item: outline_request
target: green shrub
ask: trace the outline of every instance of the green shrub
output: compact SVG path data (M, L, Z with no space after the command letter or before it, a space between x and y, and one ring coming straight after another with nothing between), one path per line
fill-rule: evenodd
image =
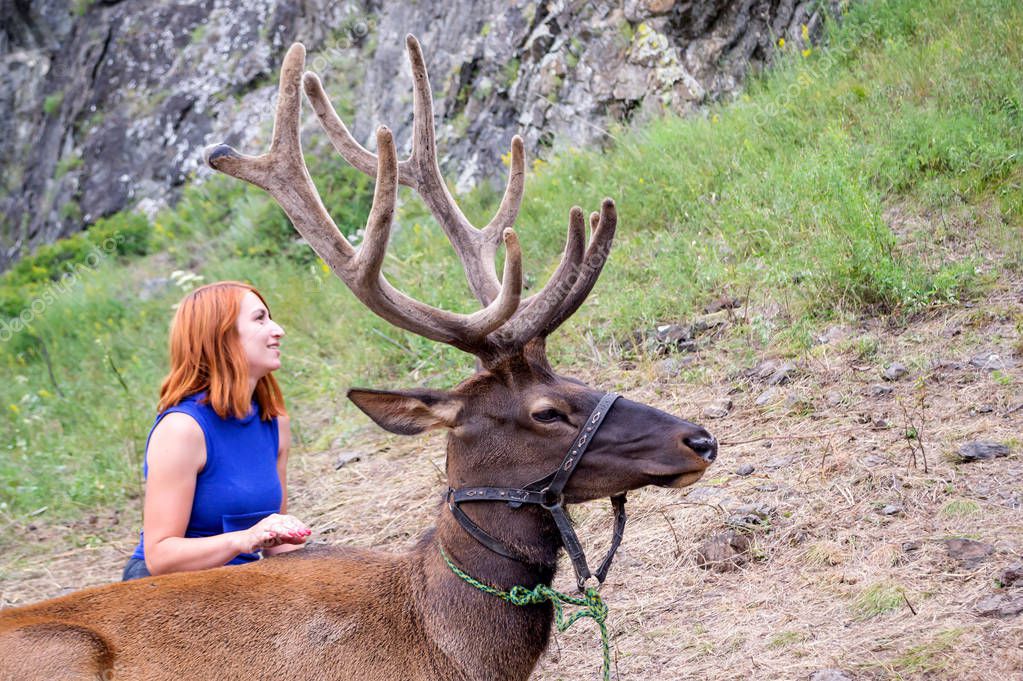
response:
M64 97L64 93L60 91L48 95L44 100L43 105L43 111L47 116L51 116L59 112L63 102Z

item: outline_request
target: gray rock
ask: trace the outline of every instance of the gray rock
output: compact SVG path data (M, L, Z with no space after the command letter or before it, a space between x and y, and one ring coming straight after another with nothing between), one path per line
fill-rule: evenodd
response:
M1007 587L1017 585L1023 585L1023 562L1019 562L1003 570L1000 574L998 580L1003 587Z
M750 561L750 542L746 536L738 532L729 531L711 537L702 543L696 550L696 563L700 568L717 572L727 572L736 570Z
M880 384L873 384L867 388L867 395L870 397L880 397L892 394L894 390L891 386Z
M755 366L743 371L742 375L756 381L766 381L773 375L781 364L780 360L770 359L762 361Z
M750 464L743 464L736 469L736 474L740 476L748 476L752 474L755 470L754 466Z
M985 414L990 413L994 411L994 407L989 404L981 404L973 408L973 411L978 414Z
M912 540L901 543L901 547L904 552L909 553L917 551L922 548L922 542L918 540Z
M646 350L655 354L665 355L675 353L694 352L697 348L691 329L687 326L676 324L665 324L657 327L652 334L647 335L641 332L640 335L646 338Z
M828 406L834 408L841 406L845 400L844 396L840 392L832 390L825 395L825 401Z
M889 381L896 381L904 377L909 374L909 369L904 365L897 362L894 362L887 367L886 367L882 375L883 379Z
M838 669L824 669L813 672L809 677L809 681L854 681L853 677L846 672Z
M678 358L667 358L657 362L654 367L656 375L661 378L671 378L679 375L683 367L683 363Z
M796 365L790 362L785 362L776 368L772 374L767 380L767 384L771 386L781 385L788 382L797 369Z
M992 545L974 540L961 538L948 539L944 541L949 557L959 561L968 566L972 566L980 562L993 553L994 549Z
M506 174L501 159L514 132L522 133L530 158L552 147L593 148L607 140L607 120L658 115L663 109L683 114L736 92L750 72L759 72L772 58L779 35L797 39L804 24L816 41L825 12L837 12L837 1L813 8L803 3L681 3L674 0L629 0L625 3L545 3L499 0L435 3L386 0L370 3L318 0L239 0L235 2L162 3L155 0L80 2L81 12L71 12L67 1L0 2L2 73L0 80L0 160L10 190L0 200L9 233L0 234L0 271L22 254L144 197L170 201L193 172L206 177L197 149L223 140L250 154L263 150L280 62L291 40L300 37L308 49L308 68L321 74L328 91L350 88L344 95L359 104L349 123L357 140L368 142L378 124L389 124L402 148L407 146L411 131L410 76L402 44L409 31L422 41L433 85L441 165L459 189ZM81 216L59 210L74 201L81 207ZM762 118L784 114L764 110Z
M336 456L335 463L335 470L338 470L348 464L360 461L361 459L361 454L357 452L345 451L346 452L341 452Z
M777 388L772 387L763 392L755 399L755 406L762 407L778 402L782 399L783 395L782 391Z
M881 512L883 515L890 516L902 514L904 510L902 506L898 504L888 504L881 509Z
M1023 613L1023 593L1012 593L995 595L980 599L975 605L976 612L981 616L990 617L1012 617Z
M722 418L728 415L733 407L733 403L731 399L726 397L717 399L705 407L702 412L704 417L713 419Z
M703 315L694 319L690 326L692 332L694 336L698 335L706 331L727 325L729 319L727 310L720 310L713 313Z
M1003 444L989 441L974 441L961 446L958 452L961 461L966 462L970 462L993 459L1008 456L1010 452L1009 447Z
M1004 371L1008 369L1016 368L1019 364L1018 360L1007 354L992 352L986 352L971 357L969 364L980 369L991 371Z

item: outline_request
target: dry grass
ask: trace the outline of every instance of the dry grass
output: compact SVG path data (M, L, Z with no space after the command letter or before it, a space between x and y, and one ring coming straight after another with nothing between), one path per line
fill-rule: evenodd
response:
M978 618L972 604L994 591L997 572L1023 555L1021 424L1020 369L994 373L970 367L968 359L982 350L1002 350L1018 340L1008 309L1017 304L1018 286L1001 288L983 303L892 330L872 320L850 325L843 339L820 345L796 360L801 370L782 390L799 398L797 408L754 406L761 387L742 377L736 356L750 357L723 344L704 350L698 370L678 379L657 378L650 362L626 371L604 364L586 376L593 384L623 390L632 398L699 420L703 404L730 393L736 407L726 418L705 423L724 443L717 465L689 492L646 488L630 495L627 535L605 588L617 670L621 679L804 679L817 668L841 667L860 679L971 679L997 681L1018 678L1023 665L1023 620ZM443 437L401 438L378 434L368 428L354 448L363 459L335 471L336 450L299 452L294 461L292 510L316 527L319 541L402 549L433 521L444 485ZM3 605L23 603L115 579L134 539L138 508L64 527L6 528L32 538L0 558ZM737 572L705 572L694 565L695 546L725 528L732 510L746 503L772 508L768 520L752 532L753 560ZM599 664L598 634L585 619L566 633L556 635L533 677L537 681L595 678ZM611 514L605 501L575 509L580 534L601 552L610 534ZM960 465L952 455L959 445L974 438L1010 442L1014 452L1006 459ZM996 553L972 567L953 562L940 540L966 536L993 544ZM897 359L913 370L887 396L867 397L885 364ZM565 564L555 584L570 591L570 568ZM757 468L748 478L733 473L744 462ZM895 514L881 513L890 504L902 508Z

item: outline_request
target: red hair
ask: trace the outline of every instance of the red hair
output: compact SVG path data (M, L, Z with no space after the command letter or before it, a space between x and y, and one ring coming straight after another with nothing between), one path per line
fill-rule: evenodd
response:
M162 411L181 402L187 396L206 391L206 400L220 417L244 418L251 411L248 365L240 342L236 325L242 299L247 292L252 292L266 305L264 297L250 285L232 280L205 285L189 293L179 304L170 329L170 371L162 383L157 411ZM271 373L258 380L254 393L263 421L286 413L283 397L279 385Z

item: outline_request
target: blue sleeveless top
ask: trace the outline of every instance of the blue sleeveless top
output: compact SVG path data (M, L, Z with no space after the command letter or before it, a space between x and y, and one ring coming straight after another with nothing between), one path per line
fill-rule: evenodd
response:
M206 464L197 476L191 513L185 533L185 538L206 537L249 528L268 515L279 512L282 500L282 490L277 469L279 435L277 419L261 420L257 403L253 401L252 408L245 418L221 418L205 400L205 392L185 398L178 404L158 414L148 437L168 413L185 413L198 423L204 434L206 450ZM226 564L239 564L258 560L259 553L241 553ZM144 537L141 531L139 543L132 554L133 558L144 559ZM148 474L148 462L144 461L144 475Z

